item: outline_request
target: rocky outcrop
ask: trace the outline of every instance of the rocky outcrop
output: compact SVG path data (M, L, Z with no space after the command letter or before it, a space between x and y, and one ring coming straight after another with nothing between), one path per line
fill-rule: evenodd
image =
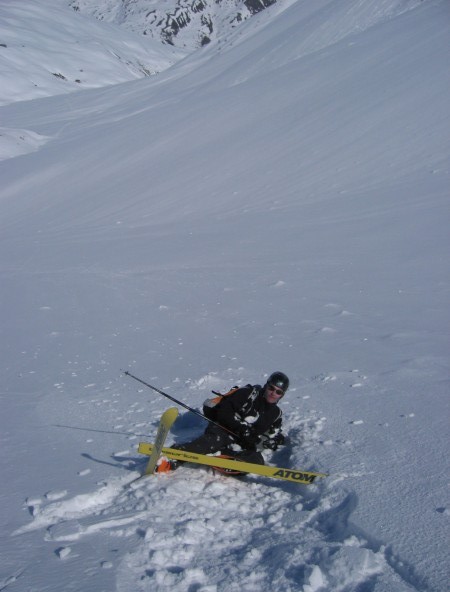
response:
M100 3L96 0L70 0L70 5L75 10L94 16L98 19L114 23L141 34L146 35L170 45L188 50L194 50L207 44L213 39L219 37L221 32L229 30L248 18L275 3L278 0L162 0L156 3L149 0L111 0L106 4Z

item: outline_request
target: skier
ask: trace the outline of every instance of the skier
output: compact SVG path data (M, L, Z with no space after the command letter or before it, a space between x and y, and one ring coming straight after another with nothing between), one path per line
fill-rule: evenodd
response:
M289 388L289 378L283 373L278 371L271 374L264 386L256 385L249 385L236 389L232 393L222 397L216 406L210 407L207 400L204 406L204 413L209 419L213 419L216 424L209 424L203 435L190 442L173 446L173 448L203 454L221 453L251 463L264 464L264 457L257 448L259 447L275 450L284 443L285 438L281 431L282 417L282 412L278 404ZM176 469L179 462L162 457L155 472L167 472ZM220 428L218 424L226 429Z

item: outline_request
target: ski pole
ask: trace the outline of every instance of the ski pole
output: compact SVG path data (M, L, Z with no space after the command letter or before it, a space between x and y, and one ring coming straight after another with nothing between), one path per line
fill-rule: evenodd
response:
M158 388L148 383L127 371L124 371L124 374L130 377L172 401L183 407L189 411L195 414L225 431L234 436L237 437L237 434L236 434L227 428L218 423L213 420L208 418L200 412L164 392Z

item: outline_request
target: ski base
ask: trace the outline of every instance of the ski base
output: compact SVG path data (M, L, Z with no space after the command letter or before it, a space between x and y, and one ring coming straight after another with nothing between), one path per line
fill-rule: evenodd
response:
M163 447L160 453L166 456L170 459L210 466L236 470L243 473L250 473L297 483L306 484L312 484L316 478L326 477L326 474L295 469L289 469L273 466L256 464L238 460L233 460L221 457L205 455L177 449ZM138 452L145 455L152 455L155 447L152 443L140 442Z

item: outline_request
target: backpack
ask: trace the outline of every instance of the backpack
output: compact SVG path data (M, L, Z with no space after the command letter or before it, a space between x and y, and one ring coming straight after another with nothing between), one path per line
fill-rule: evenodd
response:
M215 419L216 412L216 408L222 401L226 397L231 395L237 391L242 388L254 388L248 383L245 387L233 386L227 393L222 393L212 390L212 392L215 396L211 398L206 399L203 404L203 414L209 419Z
M213 390L211 391L215 396L211 398L206 399L203 404L203 412L206 417L210 419L213 419L215 407L223 400L223 398L232 394L237 391L241 387L234 386L227 392L223 394L219 392Z

